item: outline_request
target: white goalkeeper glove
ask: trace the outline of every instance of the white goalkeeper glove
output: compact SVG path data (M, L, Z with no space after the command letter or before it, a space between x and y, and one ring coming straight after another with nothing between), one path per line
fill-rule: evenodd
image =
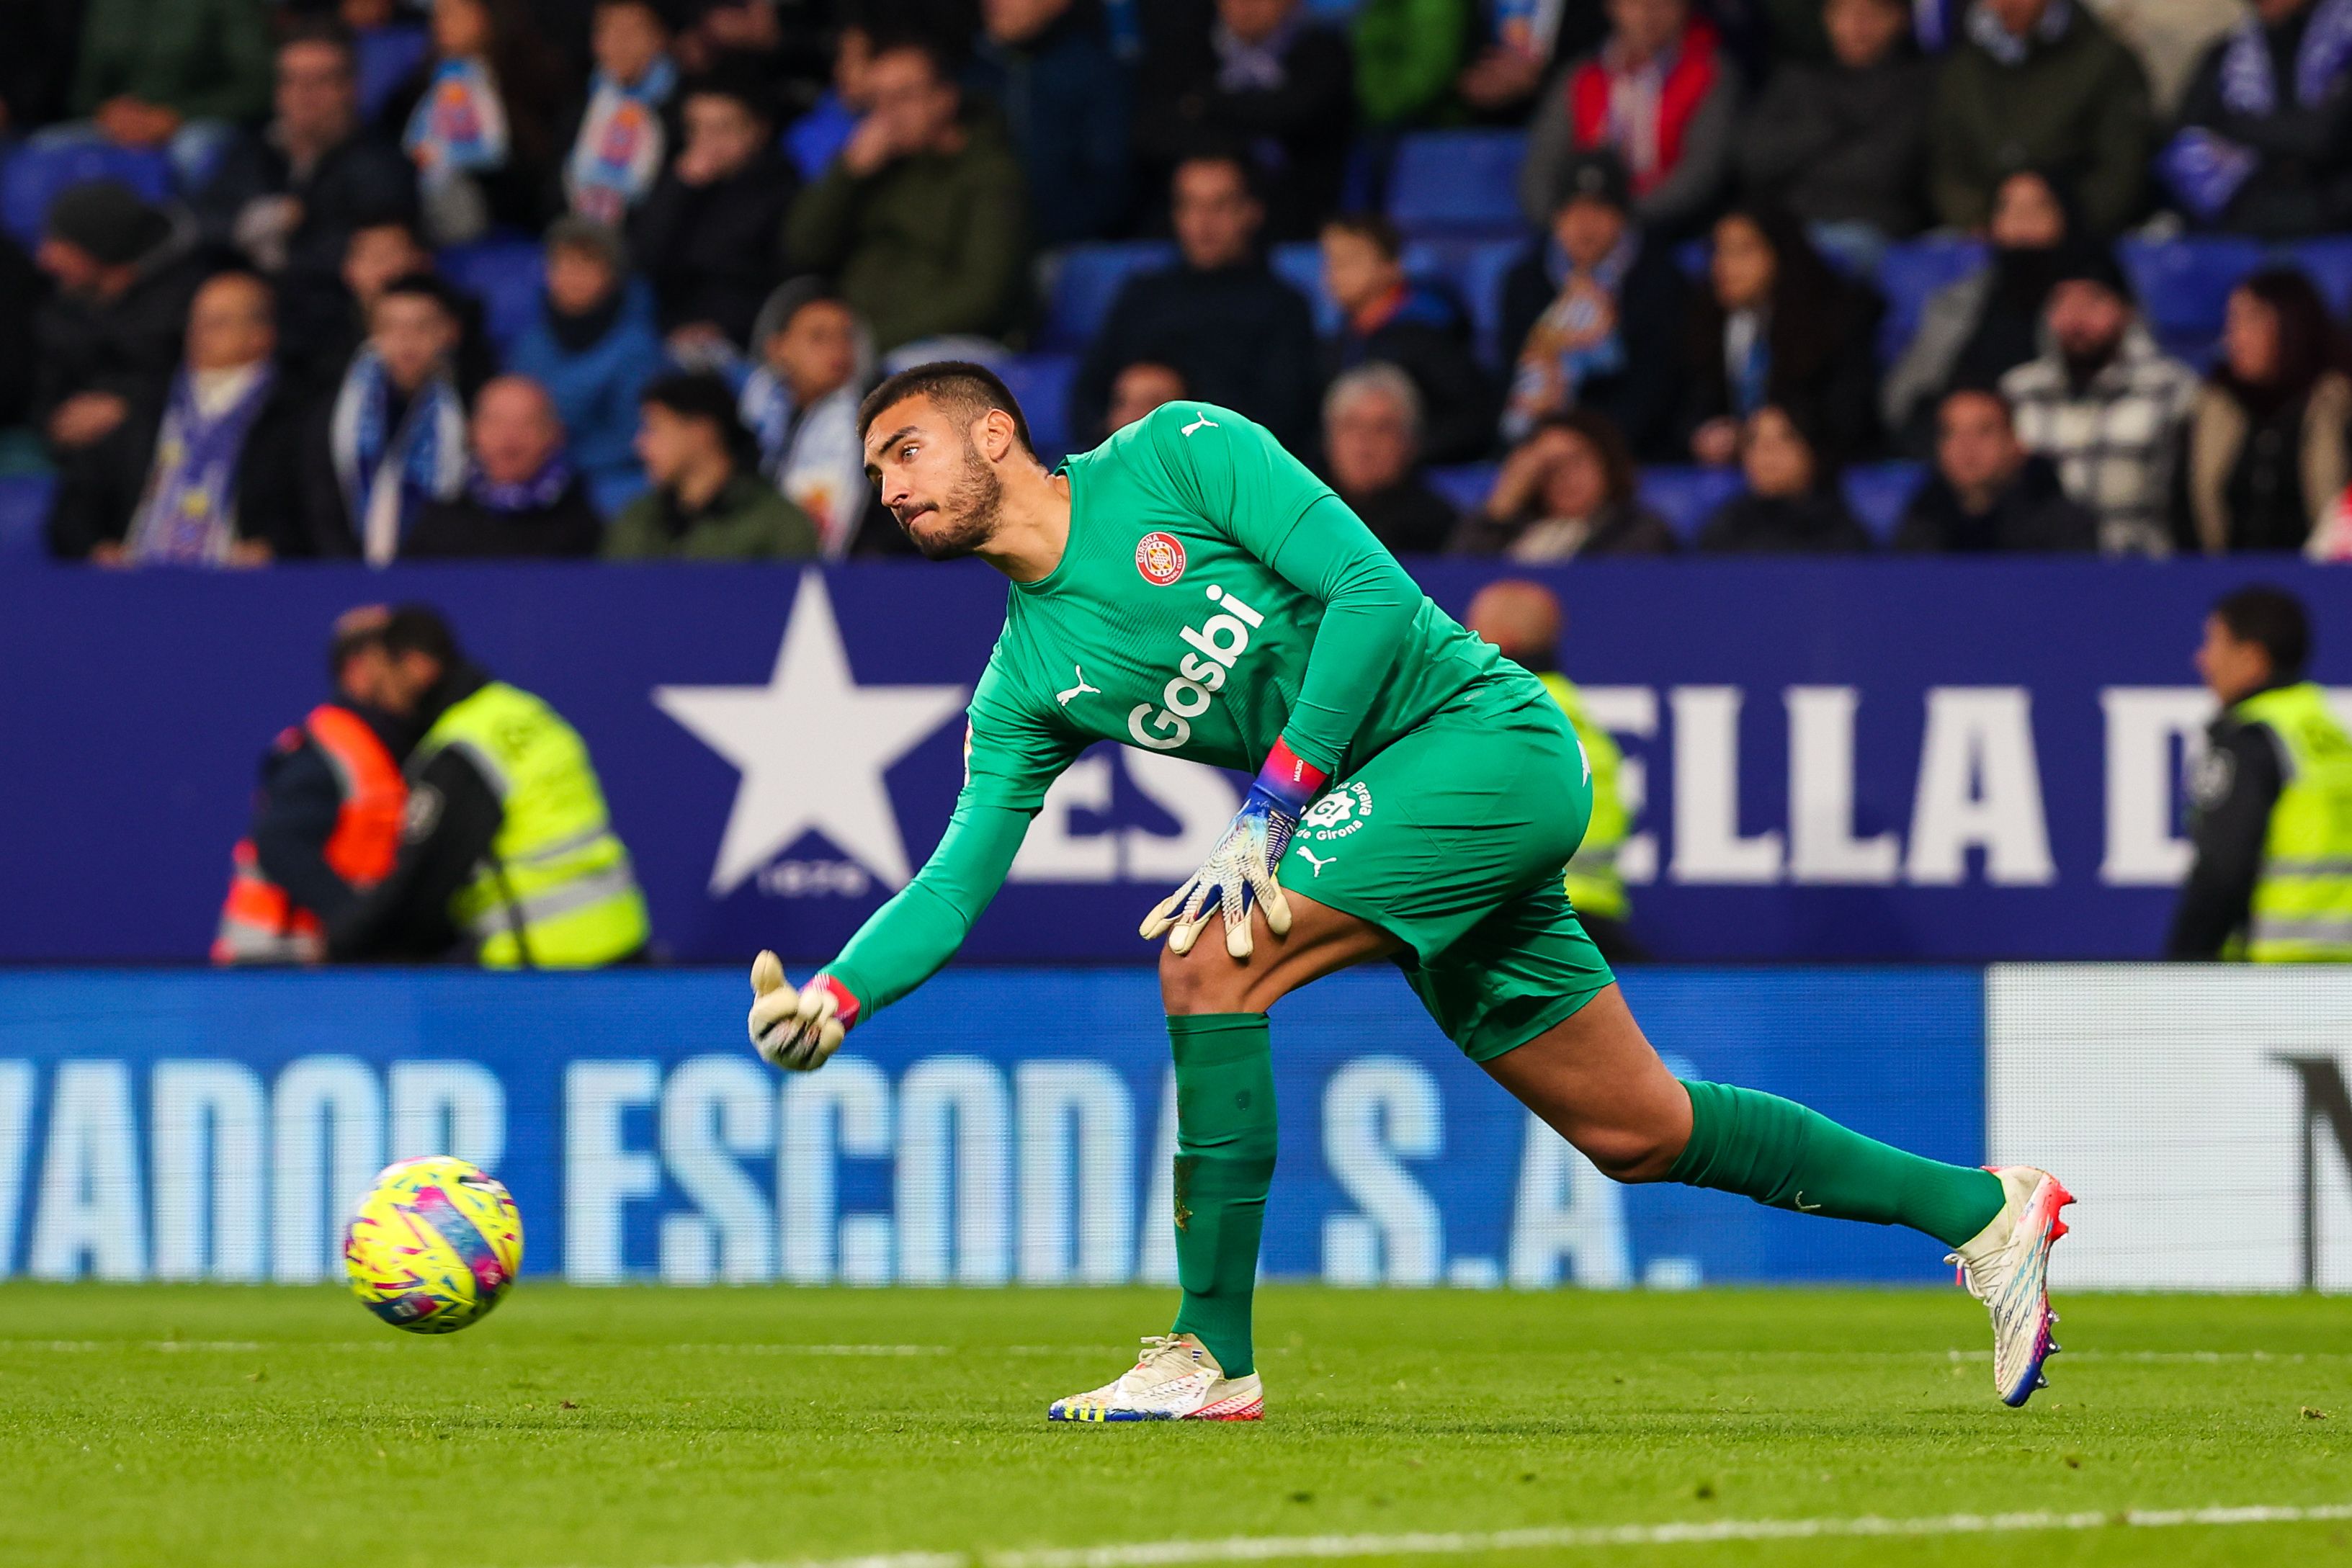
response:
M796 991L790 988L780 958L772 951L761 951L756 958L750 976L755 999L750 1011L749 1033L756 1051L771 1064L786 1071L811 1071L822 1066L834 1053L860 1009L857 999L829 975L820 974Z
M1328 775L1299 759L1278 739L1240 810L1201 869L1150 913L1139 929L1147 941L1167 935L1170 950L1180 956L1190 952L1213 913L1223 913L1227 953L1235 959L1247 959L1255 949L1248 915L1253 903L1262 906L1269 929L1277 937L1287 934L1292 917L1275 873L1306 804L1320 790Z

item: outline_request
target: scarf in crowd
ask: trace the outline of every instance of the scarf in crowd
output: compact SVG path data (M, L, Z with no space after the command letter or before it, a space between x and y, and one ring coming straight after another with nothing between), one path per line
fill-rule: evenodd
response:
M1726 381L1732 412L1743 419L1765 405L1769 397L1771 364L1769 328L1764 313L1754 308L1730 312L1724 328L1724 359Z
M274 371L266 363L200 377L184 369L175 378L144 488L127 536L128 554L138 562L192 565L219 564L226 559L236 537L234 495L239 462L247 437L274 386Z
M2205 222L2217 219L2260 165L2256 151L2201 126L2192 126L2179 131L2158 157L2159 169L2183 205ZM2352 0L2319 0L2309 14L2295 54L2294 94L2296 106L2309 110L2324 100L2352 60ZM2232 29L2223 48L2219 84L2223 105L2231 114L2265 119L2280 107L2277 74L2266 31L2259 16L2249 14Z
M803 411L796 409L789 388L767 367L751 370L739 395L739 413L759 444L761 473L816 524L825 557L838 559L847 551L869 490L856 424L857 378Z
M572 212L609 225L619 225L629 208L647 193L664 165L667 138L661 112L675 89L678 74L667 56L659 57L635 86L623 86L600 70L593 78L590 100L566 166L565 182Z
M506 516L547 509L561 500L575 477L567 458L560 451L551 455L531 476L516 482L495 482L476 464L468 464L466 492L474 502L488 510Z
M1988 4L1976 4L1968 14L1966 27L1969 39L1993 57L2001 65L2013 68L2023 63L2033 43L2053 44L2064 35L2072 22L2071 0L2051 0L2029 37L2021 37L2008 32Z
M331 413L331 449L334 471L354 530L368 563L381 567L394 559L424 500L454 498L466 480L465 413L458 392L445 373L435 373L415 391L397 428L390 428L390 379L373 347L362 349L344 377Z
M496 171L507 162L509 130L495 80L486 62L471 57L446 60L436 67L405 128L402 145L429 183L459 173Z
M1568 88L1574 144L1580 149L1612 147L1625 162L1635 196L1646 195L1675 170L1689 125L1723 69L1715 27L1702 18L1693 18L1674 46L1643 62L1630 62L1613 39L1570 74Z
M1212 41L1218 63L1217 84L1219 90L1228 93L1279 89L1287 80L1285 57L1308 23L1303 7L1292 11L1267 37L1254 43L1243 39L1220 19L1213 27Z

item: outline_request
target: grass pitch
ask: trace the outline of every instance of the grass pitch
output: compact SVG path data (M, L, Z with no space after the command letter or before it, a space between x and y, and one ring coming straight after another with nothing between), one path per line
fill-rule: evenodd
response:
M0 1564L366 1565L370 1568L634 1568L838 1559L851 1554L1546 1527L2352 1504L2352 1312L2340 1300L2078 1297L2066 1301L2053 1387L2019 1412L1992 1399L1983 1312L1958 1291L1547 1294L1265 1290L1258 1308L1270 1417L1261 1426L1064 1426L1042 1420L1049 1398L1107 1380L1170 1312L1167 1291L574 1291L532 1281L483 1325L443 1340L390 1332L337 1290L0 1286ZM1513 1562L1805 1564L1981 1562L1989 1552L2056 1564L2352 1562L2352 1520L1869 1539L1694 1540L1472 1553Z

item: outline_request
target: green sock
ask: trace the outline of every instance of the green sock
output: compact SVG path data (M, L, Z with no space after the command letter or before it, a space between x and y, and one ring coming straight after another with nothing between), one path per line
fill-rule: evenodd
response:
M2000 1181L1985 1170L1928 1160L1863 1136L1800 1104L1768 1093L1704 1082L1686 1082L1694 1115L1690 1141L1668 1174L1669 1181L1742 1194L1771 1207L1874 1223L1906 1225L1956 1249L1979 1232L2001 1208L2006 1198Z
M1276 1122L1268 1021L1264 1014L1210 1014L1168 1017L1178 1097L1178 1134L1173 1175L1175 1243L1182 1301L1171 1333L1191 1333L1200 1339L1230 1378L1254 1371L1251 1314L1265 1207L1276 1162Z

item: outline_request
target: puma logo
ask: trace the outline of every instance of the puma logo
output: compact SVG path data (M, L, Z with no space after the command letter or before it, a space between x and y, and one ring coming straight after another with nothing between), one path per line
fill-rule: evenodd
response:
M1336 857L1326 858L1318 856L1303 844L1298 847L1298 854L1308 861L1314 866L1314 875L1318 878L1321 869L1336 861Z
M1821 1211L1823 1206L1817 1203L1808 1203L1804 1193L1801 1190L1794 1195L1794 1205L1799 1211L1810 1213Z
M1083 675L1082 667L1074 664L1074 672L1078 684L1068 689L1056 693L1057 706L1066 706L1077 696L1090 693L1100 695L1100 689L1086 682Z
M1188 437L1202 427L1222 428L1204 414L1201 414L1192 423L1181 427L1181 434Z

